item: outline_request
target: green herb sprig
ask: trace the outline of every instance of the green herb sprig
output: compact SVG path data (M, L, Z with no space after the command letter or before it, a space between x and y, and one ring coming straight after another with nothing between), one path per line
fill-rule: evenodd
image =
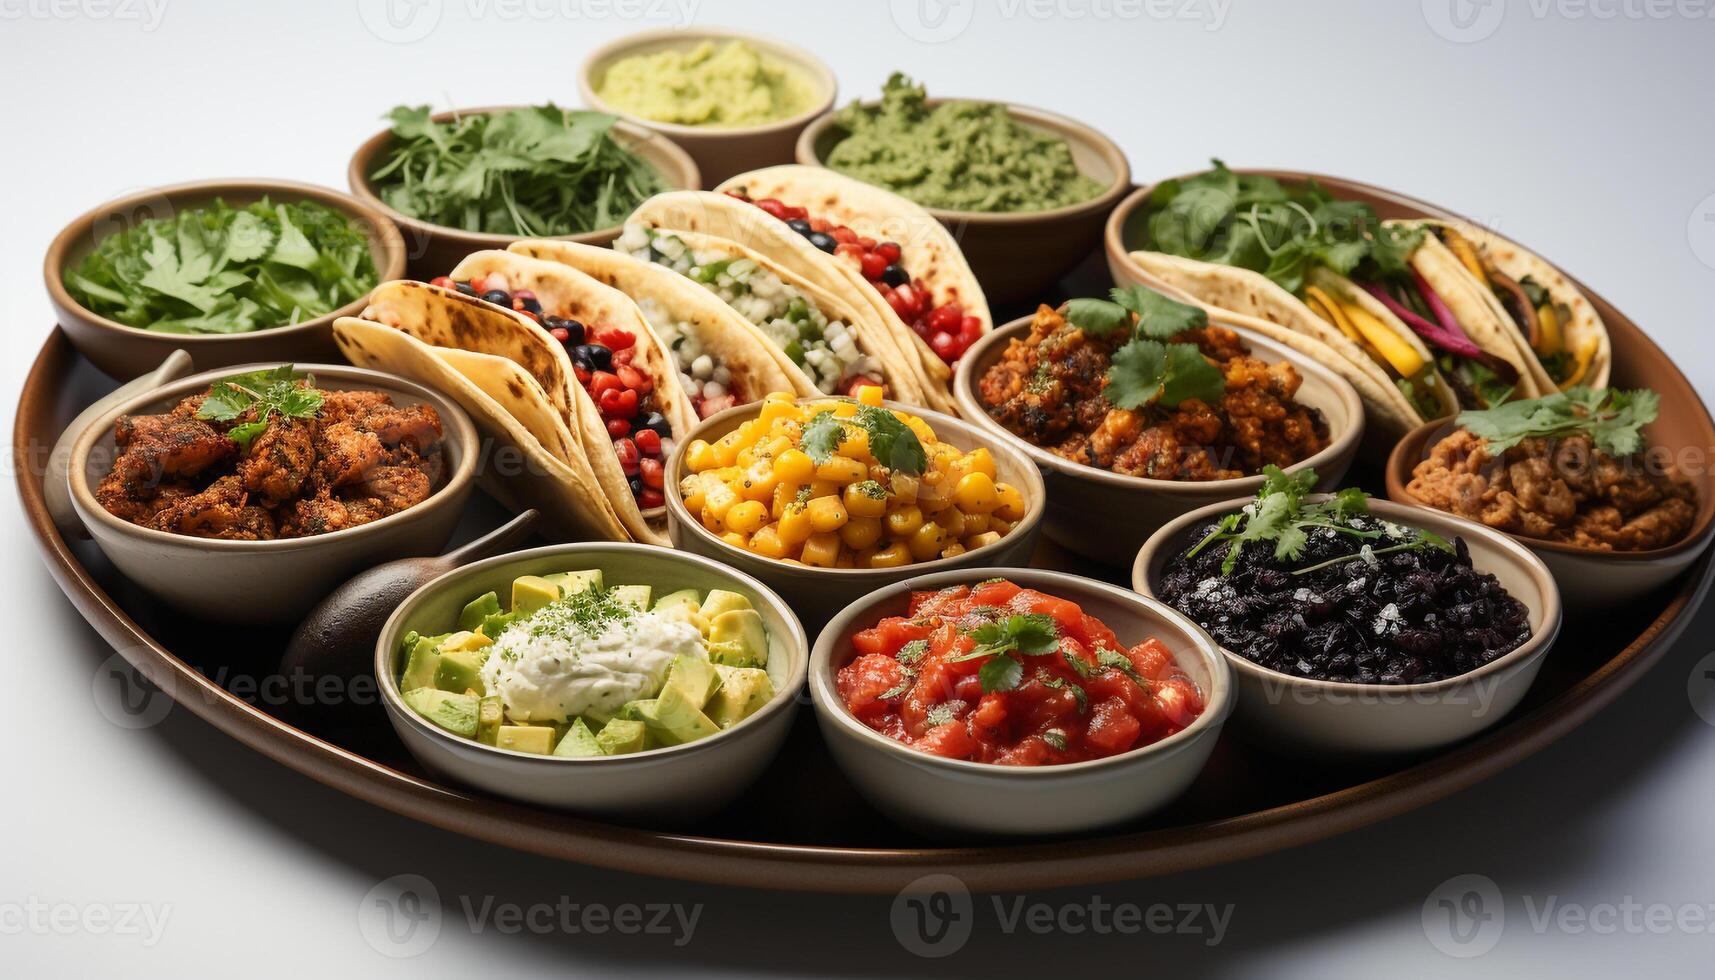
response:
M914 431L885 408L862 405L854 416L844 417L836 416L831 409L819 412L805 425L799 446L818 465L830 459L846 439L848 431L861 430L867 434L870 454L879 462L892 471L909 475L921 475L927 466L927 454Z
M324 401L322 393L314 387L313 376L297 373L289 363L272 369L243 374L215 382L196 412L197 419L229 423L254 407L256 419L228 429L227 436L242 446L246 446L266 429L272 417L297 418L313 418L319 413Z
M1013 614L1005 619L988 622L966 631L975 644L970 651L947 659L951 663L990 657L979 669L978 676L985 694L1015 689L1023 676L1023 663L1016 655L1041 656L1057 652L1060 648L1060 634L1058 625L1053 617L1039 613Z
M1507 403L1482 411L1465 411L1458 416L1457 425L1486 440L1490 452L1497 456L1530 437L1546 438L1579 434L1589 435L1596 449L1617 457L1629 455L1643 449L1642 427L1658 419L1660 395L1649 389L1624 390L1612 389L1595 390L1580 386L1541 398Z
M1172 342L1172 338L1207 325L1207 313L1200 308L1177 302L1145 287L1113 288L1108 299L1083 298L1067 301L1064 314L1069 323L1094 336L1105 336L1128 329L1132 337L1112 354L1103 393L1109 402L1122 409L1135 409L1154 403L1170 408L1192 398L1211 403L1224 393L1225 383L1223 372L1205 358L1195 344Z

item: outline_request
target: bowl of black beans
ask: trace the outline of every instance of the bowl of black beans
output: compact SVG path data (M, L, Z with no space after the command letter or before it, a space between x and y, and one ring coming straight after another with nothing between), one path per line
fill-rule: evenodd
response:
M1539 558L1504 534L1460 518L1372 499L1357 489L1314 495L1314 476L1286 477L1274 472L1256 498L1221 502L1186 514L1151 535L1133 565L1133 587L1182 611L1212 636L1234 668L1239 726L1284 749L1356 756L1390 755L1425 751L1471 737L1504 718L1524 698L1561 626L1561 601L1553 578Z

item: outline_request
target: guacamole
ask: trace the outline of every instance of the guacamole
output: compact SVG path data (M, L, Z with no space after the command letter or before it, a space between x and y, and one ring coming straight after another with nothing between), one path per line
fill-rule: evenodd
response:
M739 40L717 46L710 40L687 50L670 49L623 58L607 69L596 94L618 111L658 122L692 126L733 127L760 125L793 117L815 108L816 92L802 71Z
M857 102L839 111L836 124L848 134L825 156L824 165L860 180L889 189L927 207L974 212L1023 212L1047 210L1080 203L1101 194L1105 185L1079 172L1066 140L1016 122L1001 104L959 100L926 107L924 88L896 72L885 83L881 103L867 107Z

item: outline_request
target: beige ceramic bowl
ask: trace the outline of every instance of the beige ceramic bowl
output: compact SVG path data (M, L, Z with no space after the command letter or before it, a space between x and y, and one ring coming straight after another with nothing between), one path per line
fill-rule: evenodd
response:
M596 49L584 61L578 75L579 93L587 106L620 116L640 126L666 134L689 153L711 187L740 172L792 161L797 139L808 123L832 107L837 91L837 80L826 64L802 48L746 32L707 28L685 29L669 28L628 35ZM763 124L738 127L695 126L661 122L622 112L603 101L597 93L610 66L624 58L672 49L689 50L708 40L718 45L739 40L799 72L815 94L811 108L789 118Z
M399 558L437 554L459 521L470 492L480 449L473 422L455 402L428 388L385 373L347 366L298 365L329 390L368 389L388 392L398 404L430 404L443 422L443 450L448 458L446 482L425 502L372 523L320 535L272 541L243 541L208 539L144 528L111 515L96 500L92 490L110 470L114 457L113 423L122 415L158 413L228 376L275 365L251 364L212 371L133 394L87 420L73 438L67 462L70 504L78 520L118 570L145 591L199 619L236 623L291 623L353 573Z
M1046 211L997 213L926 209L952 232L991 304L1039 301L1056 282L1099 246L1108 214L1131 188L1130 166L1122 150L1101 132L1071 119L1038 109L1009 103L1007 110L1017 122L1065 140L1080 171L1105 186L1102 192L1087 201ZM807 126L798 141L795 157L800 164L818 166L845 135L830 112ZM952 99L929 99L926 104L933 106Z
M996 443L986 433L967 423L924 409L887 402L886 406L911 413L929 424L939 439L964 451L986 445L994 457L998 480L1019 488L1027 503L1026 513L1009 534L994 543L957 556L886 569L835 569L789 565L734 546L708 530L688 511L677 489L685 473L684 456L687 447L695 440L713 441L760 413L762 402L732 408L709 417L678 443L667 462L665 472L669 536L675 549L705 556L750 575L779 592L810 630L819 626L857 597L892 583L946 569L975 568L1027 564L1034 550L1044 509L1044 485L1035 465L1011 446ZM799 402L841 400L824 396Z
M1024 317L997 328L974 344L963 356L955 370L953 393L962 416L984 429L991 441L1016 447L1042 469L1049 497L1045 528L1046 536L1077 554L1120 567L1132 560L1145 538L1163 524L1190 510L1210 503L1255 493L1262 485L1262 476L1199 482L1150 479L1119 474L1072 462L1022 440L990 417L977 395L982 375L1003 356L1010 341L1028 335L1031 317ZM1332 490L1344 477L1362 439L1364 420L1362 401L1348 382L1309 358L1267 338L1238 329L1255 356L1270 362L1289 361L1304 379L1297 399L1321 411L1329 424L1330 446L1285 470L1290 473L1315 468L1321 489Z
M1598 552L1563 543L1517 535L1508 535L1539 557L1553 574L1568 604L1578 608L1602 608L1626 604L1669 582L1690 566L1715 538L1715 480L1707 466L1686 469L1697 486L1699 496L1697 518L1687 535L1679 542L1663 548L1628 552ZM1427 457L1429 448L1459 428L1453 419L1432 421L1411 431L1395 446L1388 459L1385 476L1389 498L1399 504L1435 511L1408 491L1414 467ZM1682 430L1700 425L1699 419L1672 419L1665 417L1651 427L1662 435L1680 435ZM1692 445L1680 441L1651 442L1658 445ZM1688 430L1683 435L1694 438Z
M349 160L347 178L354 196L395 223L404 235L408 275L424 280L449 273L466 255L483 250L503 250L513 241L526 236L476 232L430 223L404 214L383 203L368 179L394 141L390 127L372 136L362 144ZM617 141L656 169L670 189L700 189L702 177L691 156L664 136L622 121L613 128ZM617 237L622 227L618 225L554 239L604 246ZM500 106L447 111L435 114L430 118L443 123L460 117L494 113L521 106Z
M102 239L150 219L165 219L220 199L233 206L252 203L266 196L275 201L311 201L343 213L368 240L378 283L405 275L405 244L398 228L383 210L330 189L280 180L234 179L202 181L141 191L96 207L68 224L51 243L44 261L45 286L60 324L79 351L105 373L124 381L152 370L175 350L185 349L203 369L246 363L333 360L339 357L330 328L336 317L360 313L367 301L367 295L325 315L293 324L239 334L194 335L158 332L132 327L93 313L71 297L63 282L64 272L80 263Z
M1503 719L1526 695L1560 629L1563 605L1554 578L1540 560L1506 535L1447 514L1373 499L1370 511L1383 518L1465 540L1476 570L1494 574L1506 591L1526 605L1533 634L1524 644L1475 671L1453 678L1420 684L1388 685L1322 681L1295 677L1263 667L1222 647L1234 673L1240 723L1272 744L1303 752L1352 757L1424 752L1473 736ZM1165 565L1192 544L1196 525L1242 508L1250 499L1233 499L1187 513L1152 536L1138 555L1131 574L1134 589L1153 598Z
M638 544L587 543L549 546L488 559L451 571L424 585L404 601L385 624L377 642L374 667L391 722L406 747L431 772L501 797L608 818L676 825L717 810L742 792L775 756L791 725L809 657L804 631L780 597L754 579L705 558ZM733 728L692 743L621 756L590 758L561 758L500 749L455 736L427 722L404 704L397 684L399 640L409 630L432 635L452 630L465 603L491 590L506 596L515 577L591 568L602 569L607 584L649 584L660 594L684 588L725 589L745 595L762 616L770 638L769 674L776 692L772 700Z
M945 571L901 581L863 597L841 611L820 634L812 651L809 684L821 730L838 764L872 803L901 822L939 834L962 833L1036 837L1084 831L1137 818L1161 807L1182 793L1201 771L1234 704L1229 669L1205 631L1164 604L1117 587L1070 574L1026 568ZM837 671L851 659L851 636L887 616L906 615L911 592L973 583L995 576L1075 602L1113 629L1122 642L1131 646L1153 636L1163 641L1205 698L1205 710L1188 728L1161 741L1104 759L1055 766L1017 767L942 758L917 751L871 729L850 714L837 690Z

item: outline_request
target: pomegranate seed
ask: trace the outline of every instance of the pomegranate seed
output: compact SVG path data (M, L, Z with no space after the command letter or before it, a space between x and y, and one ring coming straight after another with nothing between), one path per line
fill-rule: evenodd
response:
M645 488L639 496L639 504L642 509L651 509L664 506L665 500L663 492L657 489Z
M804 220L808 218L808 212L806 208L792 206L786 208L786 214L787 220Z
M639 463L639 470L643 484L647 487L659 489L663 486L664 476L664 467L662 461L657 458L643 457Z
M877 246L876 240L867 236L859 236L858 242L866 252L874 250Z
M827 220L820 218L809 219L812 231L826 233L830 229L831 225Z
M705 399L697 406L699 417L705 419L734 406L736 402L736 397L730 394Z
M624 437L630 434L631 426L630 422L624 419L611 419L606 421L606 429L610 437L615 439Z
M591 373L587 370L583 368L574 366L574 374L579 383L587 389L591 381Z
M775 218L784 220L787 209L783 203L776 199L766 198L755 201L755 205Z
M611 352L611 366L615 368L631 364L634 358L635 352L634 347L623 350Z
M880 279L888 264L885 258L877 252L869 251L861 255L861 265L862 273L867 280L874 282Z
M443 288L450 289L456 288L456 282L449 276L444 275L435 277L430 281L431 285Z
M557 341L564 343L568 342L570 338L570 333L568 329L564 327L555 327L550 329L550 335Z
M598 398L610 390L622 389L624 385L620 377L614 373L603 371L597 371L593 374L589 387L590 393Z
M898 261L902 254L901 246L894 242L889 241L883 242L876 246L875 251L883 257L889 265Z
M979 339L982 334L982 322L978 317L967 315L961 319L959 330L959 338L963 347L968 347Z
M935 333L929 342L931 347L942 360L950 363L955 360L962 351L959 348L959 339L956 334L948 333Z
M617 328L609 328L603 333L601 343L616 352L630 349L635 343L635 336L631 332Z
M933 310L927 315L927 323L933 330L943 332L956 332L959 328L960 321L962 317L962 310L958 304L949 303Z
M848 227L842 225L833 227L830 233L837 242L844 244L857 244L858 237L854 231Z
M630 438L620 438L613 443L614 451L623 472L628 476L637 474L640 458L637 447Z
M833 254L847 256L851 259L861 264L864 258L865 254L861 247L855 243L851 242L837 244Z
M659 456L662 449L662 442L660 434L653 429L639 429L634 436L634 441L642 454L647 457Z
M636 391L641 394L652 390L653 384L649 377L630 364L616 366L615 371L619 379L625 387Z

